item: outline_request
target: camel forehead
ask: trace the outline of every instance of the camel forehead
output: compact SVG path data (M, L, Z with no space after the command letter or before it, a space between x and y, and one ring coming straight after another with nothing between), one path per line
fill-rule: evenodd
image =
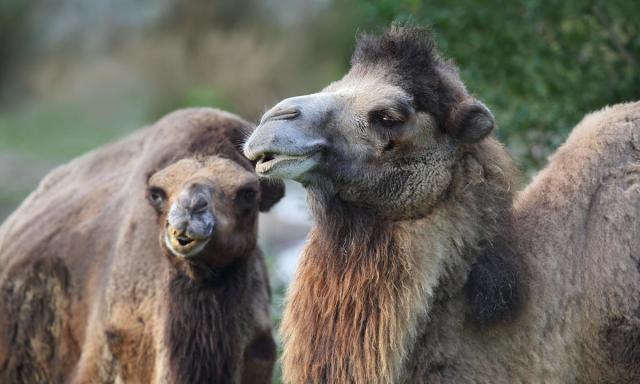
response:
M402 88L389 80L389 77L384 75L384 71L382 69L370 71L353 71L348 74L342 79L331 84L322 91L324 93L330 93L336 96L336 98L348 101L357 109L374 109L377 107L386 107L391 102L395 100L401 100L407 102L411 102L411 95Z
M169 165L166 167L156 172L149 178L149 185L162 186L166 188L178 186L180 184L190 175L194 173L202 166L201 163L194 159L188 158L190 159L182 159Z
M209 178L214 180L218 184L222 186L229 186L242 185L253 182L258 183L258 180L256 175L234 161L223 157L214 156L214 157L207 159L205 168L197 173L209 174Z
M227 158L214 155L203 160L191 158L179 160L153 175L149 180L149 184L153 185L162 186L172 190L181 187L185 182L195 179L208 180L223 187L249 183L254 180L257 184L257 177L252 173L234 161Z

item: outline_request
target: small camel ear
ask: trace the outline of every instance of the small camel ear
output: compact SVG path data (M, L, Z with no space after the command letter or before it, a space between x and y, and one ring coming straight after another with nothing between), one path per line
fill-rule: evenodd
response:
M284 196L285 192L285 188L283 180L275 179L261 178L260 183L261 191L259 205L259 210L262 212L266 212Z
M460 103L453 108L450 113L446 125L446 130L448 134L464 143L471 144L476 143L488 136L495 127L495 120L489 109L482 103L476 99L470 98Z

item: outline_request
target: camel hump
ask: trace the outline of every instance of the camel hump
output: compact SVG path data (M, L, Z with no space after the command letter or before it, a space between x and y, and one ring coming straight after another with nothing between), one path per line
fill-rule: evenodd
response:
M611 106L588 115L576 126L567 140L550 159L549 164L518 197L515 208L515 223L521 247L535 254L534 263L541 276L547 275L545 283L556 296L560 308L569 307L569 296L585 305L577 311L585 311L596 329L605 330L614 362L626 364L630 361L640 361L638 344L640 303L640 101ZM551 299L540 294L540 302ZM624 339L626 344L618 342Z
M623 103L605 107L597 111L587 114L582 120L574 129L564 145L559 149L558 154L575 146L582 146L585 140L603 145L615 143L617 138L624 136L630 137L632 133L640 134L640 101ZM637 137L632 138L637 141Z
M574 128L566 142L550 157L548 165L536 176L528 187L517 196L515 210L525 214L543 202L550 209L568 209L577 211L588 208L593 196L609 182L623 178L633 185L640 174L640 102L632 102L607 107L589 114Z

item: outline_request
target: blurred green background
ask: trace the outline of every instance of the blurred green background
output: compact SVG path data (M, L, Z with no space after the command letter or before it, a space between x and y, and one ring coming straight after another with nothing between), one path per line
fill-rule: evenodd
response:
M442 53L457 63L469 90L494 110L499 126L498 134L529 176L535 172L584 114L609 104L640 99L640 0L587 1L403 0L352 1L340 0L92 0L0 0L0 220L6 217L51 168L97 146L150 123L171 110L187 106L213 106L226 109L254 122L267 107L283 98L316 91L346 73L356 34L362 31L379 31L394 20L430 26ZM270 258L277 294L274 315L278 320L282 293L288 278L278 275L278 246L272 246ZM283 241L297 251L305 230L294 233L300 239ZM289 213L302 203L288 204Z

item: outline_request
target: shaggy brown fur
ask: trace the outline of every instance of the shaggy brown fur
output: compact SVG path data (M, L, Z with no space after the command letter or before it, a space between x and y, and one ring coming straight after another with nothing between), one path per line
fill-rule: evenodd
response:
M519 275L521 266L514 265L509 255L494 251L502 245L496 231L506 218L506 213L495 208L510 202L510 187L502 172L512 172L508 165L498 168L498 161L506 160L498 153L495 159L483 158L487 165L484 182L472 180L480 175L459 173L456 177L458 185L452 183L442 198L443 206L431 210L427 217L411 221L380 219L368 209L356 208L337 200L315 204L317 225L312 231L290 294L282 330L287 346L284 357L288 382L344 382L381 383L393 381L401 375L403 358L410 353L409 339L416 336L415 322L427 314L421 303L438 306L460 294L471 265L481 253L484 259L473 272L467 286L471 302L468 313L473 319L484 324L516 316L525 289L515 275ZM449 260L424 260L424 254L440 248L452 253ZM446 213L458 219L469 220L462 232ZM455 203L472 208L475 212L465 211ZM442 275L429 276L433 271L443 269ZM449 203L446 195L455 196L455 200ZM433 287L427 286L431 279L435 279ZM492 150L491 142L484 149ZM423 230L437 233L424 234Z
M237 341L243 337L238 334L238 328L233 322L238 320L227 314L234 313L235 307L242 298L242 289L245 282L240 279L247 274L246 265L229 266L222 276L232 275L220 282L212 280L200 285L184 275L172 276L167 292L169 299L168 315L165 335L170 351L169 355L172 375L177 383L204 383L211 382L222 383L236 381L235 372L239 371L238 367L240 351Z
M527 189L513 199L518 172L504 148L488 135L494 127L493 117L483 104L469 96L454 67L437 55L429 38L420 30L394 27L381 37L367 36L359 41L349 74L317 94L286 99L267 112L245 146L245 155L257 162L257 173L300 181L307 189L316 221L289 294L282 329L285 345L283 364L286 383L577 383L637 382L637 328L640 305L639 231L640 203L640 103L620 105L587 117Z
M256 242L257 208L267 209L284 195L282 183L259 182L250 163L237 149L252 127L229 113L207 109L193 109L174 112L154 125L116 143L96 150L53 171L0 228L0 382L5 383L152 383L269 382L276 354L271 334L270 297L266 268ZM167 212L194 181L214 191L207 206L217 222L212 236L201 252L187 260L169 251L163 237L168 229ZM166 202L151 207L149 188L162 188Z

